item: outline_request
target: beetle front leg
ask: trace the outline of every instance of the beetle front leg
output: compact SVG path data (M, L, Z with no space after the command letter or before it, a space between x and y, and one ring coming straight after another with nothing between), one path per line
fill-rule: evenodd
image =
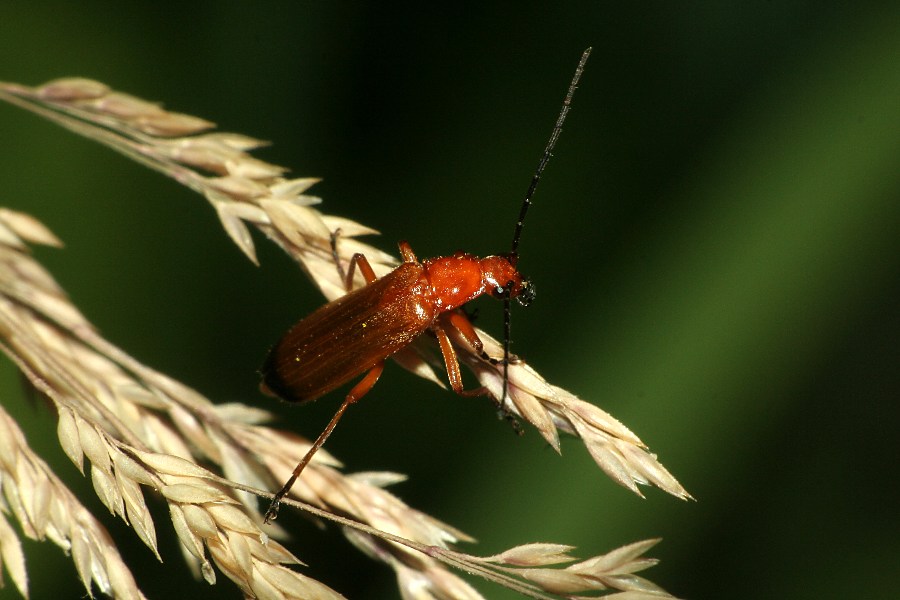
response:
M504 364L505 359L492 357L485 352L483 348L483 343L478 336L470 320L464 313L455 311L450 313L446 317L449 323L453 326L480 357L495 366ZM509 364L517 364L523 362L522 359L515 355L510 355L508 360Z
M457 354L444 328L439 324L435 324L432 329L436 336L441 350L450 384L455 393L465 397L488 396L494 399L499 415L508 421L516 434L521 436L524 432L514 414L484 386L468 390L464 390ZM469 330L477 342L477 347L483 355L483 345L469 323ZM464 332L459 331L468 342L469 338ZM475 349L476 344L469 342Z

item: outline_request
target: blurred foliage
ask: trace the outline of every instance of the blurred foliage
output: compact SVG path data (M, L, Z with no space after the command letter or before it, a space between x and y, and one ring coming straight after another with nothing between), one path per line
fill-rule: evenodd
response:
M595 47L572 113L540 189L522 241L522 266L538 284L537 302L514 316L514 349L554 382L609 410L640 435L699 501L684 504L651 489L643 501L607 482L576 442L565 443L560 459L533 435L517 440L483 402L455 397L390 366L376 389L349 414L328 445L353 470L384 469L406 472L412 479L395 490L404 500L477 536L481 554L533 540L574 543L587 555L650 536L666 538L652 553L664 561L646 574L678 596L697 598L895 597L893 573L900 550L896 466L900 370L898 296L900 213L900 9L892 2L563 3L471 4L424 11L420 6L352 3L198 3L187 5L11 2L0 3L0 79L32 84L67 75L82 75L275 143L263 156L302 175L321 176L325 209L381 229L385 249L406 238L421 257L464 249L481 254L506 250L520 202L581 49ZM42 219L67 243L66 250L36 250L81 308L114 343L219 401L243 400L281 409L287 425L314 436L336 405L336 398L287 411L257 394L255 367L281 330L321 302L295 268L272 248L261 251L262 269L253 268L229 243L204 201L170 181L8 105L0 108L2 203ZM398 597L389 572L359 556L330 529L324 533L297 520L297 552L313 574L353 598ZM137 576L149 596L238 597L231 587L191 583L171 537L163 546L164 568L136 541L124 550L133 561L148 561ZM73 485L89 488L55 447L53 423L42 406L30 406L8 361L1 368L3 401ZM76 573L59 549L28 544L33 598L71 593ZM484 300L478 324L500 334L500 311ZM111 524L116 539L132 542L126 528ZM477 582L489 598L513 597Z

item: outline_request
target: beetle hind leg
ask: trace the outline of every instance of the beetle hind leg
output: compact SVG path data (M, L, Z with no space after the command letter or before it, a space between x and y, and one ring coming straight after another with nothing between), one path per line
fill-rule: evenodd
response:
M265 523L276 519L282 499L287 495L302 472L312 459L315 454L324 444L343 415L348 406L354 403L371 390L379 378L384 368L384 361L381 361L371 368L365 376L350 391L332 418L304 456L296 466L292 474L284 485L274 496L269 507L266 512L264 518Z

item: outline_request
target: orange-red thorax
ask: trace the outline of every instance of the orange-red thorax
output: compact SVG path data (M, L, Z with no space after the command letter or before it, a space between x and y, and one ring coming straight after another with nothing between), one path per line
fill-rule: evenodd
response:
M431 300L438 312L443 312L453 310L485 293L500 297L508 291L513 299L522 292L524 281L509 257L503 256L491 256L480 258L462 252L458 252L450 256L422 260L423 273L420 282L430 292Z

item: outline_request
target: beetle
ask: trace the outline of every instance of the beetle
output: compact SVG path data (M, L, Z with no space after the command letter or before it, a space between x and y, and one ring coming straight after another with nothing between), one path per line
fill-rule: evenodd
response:
M364 255L358 253L353 256L345 274L337 252L338 231L332 234L331 245L336 265L347 290L345 295L321 307L292 327L272 348L261 368L263 392L291 402L304 403L311 402L359 376L364 375L351 389L332 418L301 460L284 486L275 494L265 517L266 522L275 519L281 502L318 449L323 445L348 407L370 391L381 375L386 359L406 347L422 334L430 331L437 339L452 390L463 396L490 395L486 387L464 390L457 357L447 331L454 328L482 359L503 366L503 392L497 404L503 412L508 389L508 366L512 360L509 352L510 300L515 299L526 307L534 297L534 286L517 270L519 241L528 208L560 133L577 85L591 50L587 48L582 55L570 84L560 112L523 202L515 228L511 252L480 258L460 251L448 256L419 260L407 242L398 243L403 263L379 279ZM461 308L484 293L504 301L504 355L502 359L488 356L471 322ZM353 274L358 267L367 284L352 291Z

